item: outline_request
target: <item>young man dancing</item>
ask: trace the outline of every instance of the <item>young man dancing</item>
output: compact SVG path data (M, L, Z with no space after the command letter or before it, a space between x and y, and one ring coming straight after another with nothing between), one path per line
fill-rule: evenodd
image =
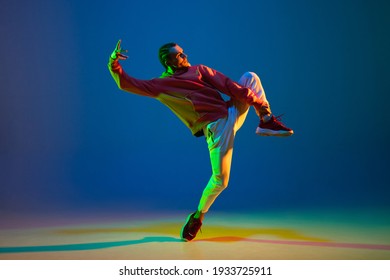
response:
M275 117L272 113L259 77L255 73L249 72L245 73L237 83L219 72L204 65L191 66L182 48L175 43L169 43L162 46L159 50L159 59L165 70L160 78L156 78L149 80L141 80L127 75L118 61L129 58L124 53L128 52L121 49L121 40L119 40L109 59L108 67L112 76L121 90L144 96L155 98L171 109L190 130L194 136L205 136L209 151L212 169L211 177L201 196L197 211L189 215L180 233L182 240L189 241L194 239L202 225L202 220L217 197L228 186L235 134L244 122L250 106L253 106L260 119L259 125L256 129L256 134L264 136L291 136L294 131L281 123L279 118ZM220 93L230 96L230 100L224 101Z

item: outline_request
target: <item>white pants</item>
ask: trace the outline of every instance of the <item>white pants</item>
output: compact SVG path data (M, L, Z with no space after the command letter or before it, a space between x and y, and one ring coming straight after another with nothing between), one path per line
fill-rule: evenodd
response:
M228 109L228 116L211 123L204 128L204 134L207 141L210 157L212 169L212 175L203 193L199 203L198 210L204 213L206 213L217 197L228 185L230 173L233 149L234 140L236 132L240 129L244 122L250 107L249 105L233 98L230 101L231 105ZM254 72L246 72L239 80L240 85L250 88L261 99L268 104L265 93L259 78Z

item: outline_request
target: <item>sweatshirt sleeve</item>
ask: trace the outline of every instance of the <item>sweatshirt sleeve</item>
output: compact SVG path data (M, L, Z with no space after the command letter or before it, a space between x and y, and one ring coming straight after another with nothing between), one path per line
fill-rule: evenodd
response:
M248 88L242 86L232 80L223 74L213 69L203 65L199 65L199 70L202 76L204 81L214 87L219 91L227 95L238 99L250 105L255 106L256 110L260 110L264 106L269 106L266 104L264 104L262 100L258 98L254 92Z
M110 72L118 87L122 90L136 94L144 96L153 97L157 97L159 94L152 80L142 80L134 78L126 74L122 67L119 63L118 60L114 60L110 57L108 64L108 68Z

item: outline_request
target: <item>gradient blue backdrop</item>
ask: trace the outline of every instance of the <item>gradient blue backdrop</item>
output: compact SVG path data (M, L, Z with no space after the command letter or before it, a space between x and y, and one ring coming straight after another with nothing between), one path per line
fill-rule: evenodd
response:
M389 84L389 5L387 1L320 0L272 1L221 1L211 0L189 1L82 1L75 0L36 1L1 0L0 19L0 95L0 208L1 212L120 210L132 211L145 210L177 211L194 209L210 174L208 153L204 139L193 138L186 127L165 107L155 100L124 93L117 88L107 69L108 57L120 37L131 58L122 64L129 74L145 80L159 75L163 70L157 58L157 50L164 43L175 41L183 47L191 63L208 65L237 80L247 70L259 73L275 114L285 113L284 121L295 130L295 136L286 139L257 137L254 133L258 121L253 109L236 140L230 185L213 206L212 210L310 209L314 207L384 207L389 205Z

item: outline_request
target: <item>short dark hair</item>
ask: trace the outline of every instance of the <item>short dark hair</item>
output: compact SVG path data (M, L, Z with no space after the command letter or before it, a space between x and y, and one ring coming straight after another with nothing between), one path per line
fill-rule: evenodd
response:
M158 55L161 63L167 71L167 67L166 63L167 57L169 53L170 48L177 46L177 44L173 42L165 44L164 45L160 47Z

